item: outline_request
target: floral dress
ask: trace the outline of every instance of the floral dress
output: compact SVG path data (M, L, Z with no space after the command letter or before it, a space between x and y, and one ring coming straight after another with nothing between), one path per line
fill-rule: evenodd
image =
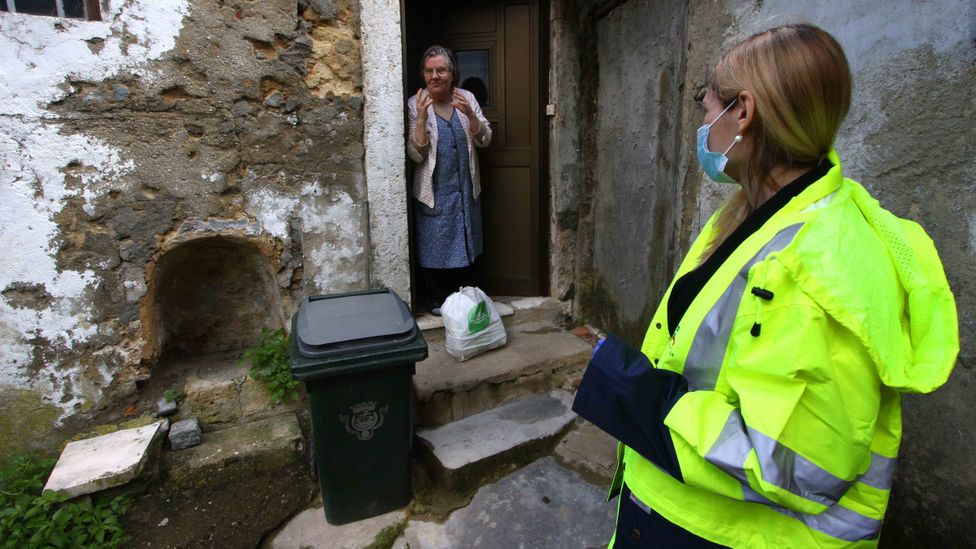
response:
M463 268L473 263L476 257L483 252L483 239L480 204L473 196L465 131L456 108L449 121L435 115L438 135L435 166L433 176L434 208L430 208L418 201L414 201L417 250L417 259L423 268L442 269Z

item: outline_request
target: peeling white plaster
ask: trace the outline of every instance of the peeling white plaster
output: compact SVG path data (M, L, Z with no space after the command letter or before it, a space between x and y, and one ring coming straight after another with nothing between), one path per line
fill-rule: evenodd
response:
M110 0L102 2L102 23L7 13L0 14L0 65L5 69L0 83L0 244L4 260L0 265L0 292L14 282L42 285L51 298L49 307L41 310L13 307L5 298L0 300L0 384L43 391L50 403L62 409L62 420L87 400L98 400L98 391L85 385L79 365L47 362L32 380L27 379L24 366L33 360L32 338L44 337L55 354L88 341L98 329L90 323L91 307L89 292L98 282L93 272L58 271L55 259L59 236L54 217L71 197L81 197L86 214L96 215L92 201L135 166L107 143L89 136L61 134L57 121L58 115L47 107L72 91L69 81L99 82L126 70L150 82L153 76L145 64L173 48L189 6L185 0ZM70 186L63 170L71 161L81 165ZM109 380L112 372L99 370ZM118 363L104 367L118 370Z
M277 193L273 189L265 187L253 190L247 194L245 210L256 219L261 229L272 236L283 239L288 238L288 220L300 201L296 198Z
M321 240L318 245L314 245L308 253L307 263L317 269L311 278L316 291L323 293L345 292L362 285L361 270L354 265L364 255L361 213L360 208L349 194L341 190L327 192L323 196L323 188L317 183L304 187L302 195L301 219L306 232L327 236L321 239L306 236L306 241Z
M188 13L188 3L184 0L109 0L107 9L103 8L103 21L99 22L5 13L0 14L0 66L6 67L4 77L0 83L0 96L3 100L3 114L55 118L55 114L45 108L51 102L65 97L69 92L66 79L95 82L111 77L125 69L144 78L151 79L153 74L142 67L146 61L159 58L163 53L173 48L184 18ZM91 40L102 41L97 53L88 45Z

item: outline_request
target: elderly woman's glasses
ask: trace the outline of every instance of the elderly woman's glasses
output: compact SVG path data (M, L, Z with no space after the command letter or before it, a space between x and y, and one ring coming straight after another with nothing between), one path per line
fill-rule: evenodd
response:
M450 69L446 68L438 68L434 69L424 69L423 74L428 77L435 75L439 76L443 76L450 72Z

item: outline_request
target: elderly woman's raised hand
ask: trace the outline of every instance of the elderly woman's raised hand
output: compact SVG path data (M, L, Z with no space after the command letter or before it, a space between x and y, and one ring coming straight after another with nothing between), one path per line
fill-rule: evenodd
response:
M417 91L416 98L417 116L419 121L426 121L428 108L433 102L428 91L424 88L422 88Z
M476 135L480 133L481 125L471 105L465 97L460 93L459 89L453 89L453 106L468 118L471 133Z
M458 89L453 89L453 104L455 108L459 110L470 119L475 116L474 111L467 99L462 95Z

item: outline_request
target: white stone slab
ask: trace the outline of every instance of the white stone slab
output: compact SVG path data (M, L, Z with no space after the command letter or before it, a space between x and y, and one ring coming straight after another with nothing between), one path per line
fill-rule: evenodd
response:
M127 483L140 473L145 463L150 445L160 431L165 421L160 421L144 427L123 430L92 438L69 443L61 455L45 486L45 490L61 491L71 496L77 496L92 493Z
M512 308L516 310L523 310L543 307L551 301L556 301L546 297L526 297L514 300L510 302Z
M403 510L395 511L360 521L337 526L329 524L325 518L323 507L319 506L307 509L288 522L273 538L270 544L270 549L358 549L370 546L381 531L404 520L405 516Z
M572 396L564 391L554 391L547 395L533 395L434 429L419 431L417 435L431 445L434 454L443 466L450 470L456 470L531 441L543 439L555 435L568 425L577 415L571 410Z

